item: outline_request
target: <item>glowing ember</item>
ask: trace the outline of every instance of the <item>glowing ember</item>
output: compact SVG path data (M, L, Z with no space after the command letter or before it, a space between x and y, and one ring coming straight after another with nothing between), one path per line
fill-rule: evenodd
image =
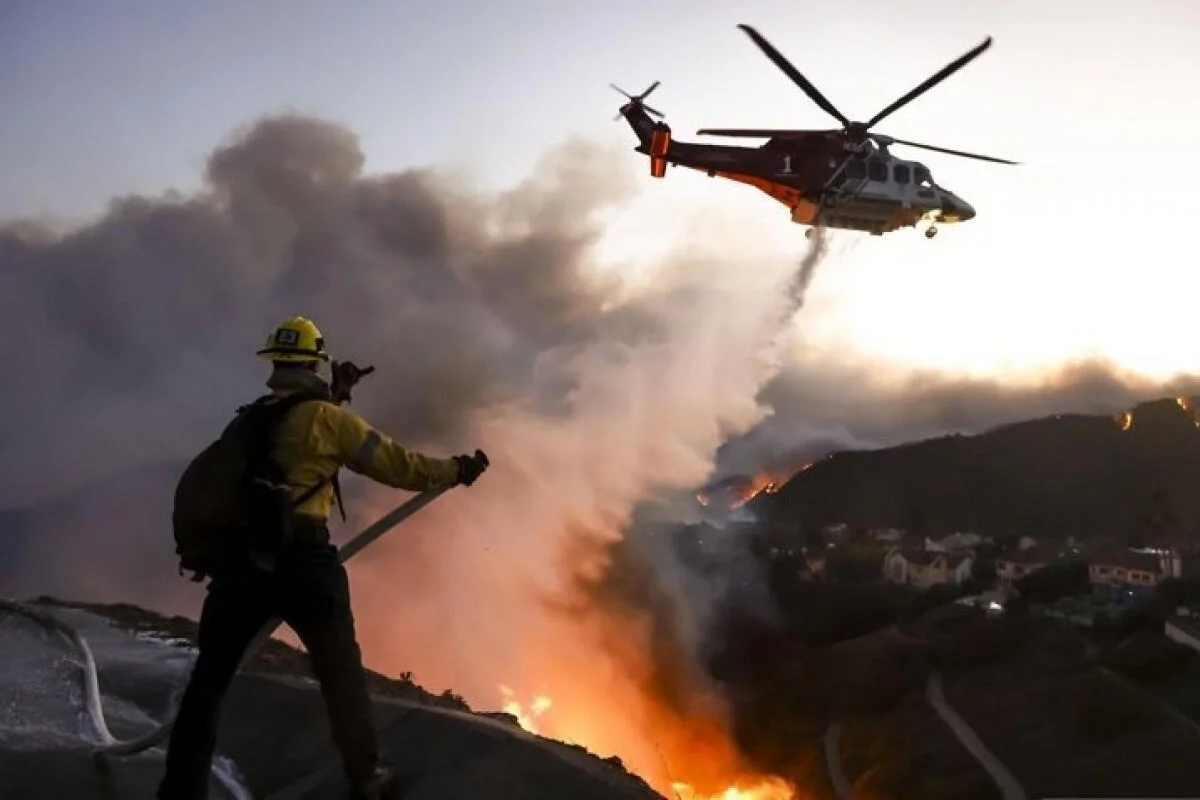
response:
M1126 432L1130 430L1133 422L1133 413L1127 411L1114 415L1114 419L1122 432Z

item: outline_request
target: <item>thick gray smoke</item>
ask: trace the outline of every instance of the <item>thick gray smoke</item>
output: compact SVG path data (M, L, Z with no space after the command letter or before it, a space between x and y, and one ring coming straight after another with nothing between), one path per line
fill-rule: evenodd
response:
M818 359L783 359L776 348L782 324L796 313L823 253L823 240L763 264L738 252L681 251L653 265L648 283L634 291L595 267L604 214L630 197L634 163L585 142L571 141L549 152L533 177L511 191L487 196L433 169L367 176L355 135L330 122L291 116L260 121L211 154L205 190L193 195L118 199L99 219L65 232L27 221L0 227L0 333L20 355L0 397L0 413L9 422L0 441L0 506L35 508L0 516L0 593L54 592L82 599L126 600L194 615L196 597L172 571L169 496L181 463L217 434L235 407L260 392L267 368L251 355L278 319L299 312L319 321L335 354L378 369L357 392L355 408L401 441L439 455L484 446L495 466L477 486L449 494L352 568L367 661L386 670L414 669L423 682L454 688L485 707L500 702L499 683L554 697L552 733L574 737L652 773L661 756L644 744L644 726L653 721L661 743L672 718L647 699L646 617L627 607L628 636L589 627L586 614L556 615L546 609L587 601L570 592L622 568L611 552L641 500L706 482L723 442L730 469L806 447L881 443L1045 411L1118 403L1154 387L1134 385L1096 367L1026 390L934 378L881 381L878 373ZM692 603L705 586L683 580L664 550L641 547L641 577ZM352 523L362 522L400 498L359 486L351 495ZM706 750L718 770L726 755Z
M841 361L837 355L803 352L762 391L761 400L772 409L772 415L747 435L726 443L719 457L724 473L753 473L766 465L783 466L809 460L836 449L871 449L952 432L977 433L1000 424L1059 413L1116 413L1148 398L1200 394L1200 377L1183 375L1163 383L1125 373L1109 364L1089 360L1068 364L1031 382L1019 383L993 379L956 377L927 372L901 372L883 365Z

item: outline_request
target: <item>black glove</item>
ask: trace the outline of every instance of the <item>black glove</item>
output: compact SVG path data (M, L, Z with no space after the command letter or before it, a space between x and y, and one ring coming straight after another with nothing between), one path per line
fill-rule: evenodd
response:
M351 399L351 390L363 377L374 372L375 368L371 366L360 368L351 362L343 362L333 361L331 365L331 372L332 376L330 393L334 401L340 403L349 403Z
M489 461L485 453L478 448L472 456L465 455L453 456L458 466L458 484L470 486L489 467Z

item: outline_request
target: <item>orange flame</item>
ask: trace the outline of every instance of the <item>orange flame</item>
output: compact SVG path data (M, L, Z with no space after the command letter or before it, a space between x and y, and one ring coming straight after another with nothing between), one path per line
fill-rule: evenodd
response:
M780 470L767 470L761 471L752 477L748 483L739 491L738 495L731 503L731 508L740 508L763 493L774 494L778 492L780 488L798 474L810 468L813 464L809 462L796 467Z
M669 788L670 795L679 800L798 800L796 789L789 783L777 777L743 777L731 779L730 785L714 793L703 793L689 783L676 780L656 781L649 776L643 775L646 780L661 791ZM517 700L515 692L509 686L501 685L499 691L504 699L503 710L514 717L522 729L536 735L545 735L539 728L537 721L555 705L548 695L538 695L526 706ZM570 744L583 744L569 737L554 737Z
M1200 429L1200 410L1190 398L1181 396L1174 398L1177 405L1184 413L1190 416L1194 425ZM1130 430L1134 421L1133 410L1116 413L1113 418L1122 432L1126 432Z
M1175 400L1180 409L1187 413L1192 417L1193 423L1197 428L1200 428L1200 414L1197 410L1194 403L1188 397L1177 397Z

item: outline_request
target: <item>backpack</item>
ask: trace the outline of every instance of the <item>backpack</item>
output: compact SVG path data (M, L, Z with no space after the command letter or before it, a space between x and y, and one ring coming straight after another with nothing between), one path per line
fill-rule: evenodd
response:
M282 397L269 394L240 409L218 439L203 450L188 465L176 486L172 519L180 575L189 570L197 582L257 555L275 556L291 539L295 510L328 483L333 482L340 510L341 506L337 472L307 489L294 500L283 468L271 458L276 431L287 413L302 402L329 399L326 395L310 392L300 392Z

